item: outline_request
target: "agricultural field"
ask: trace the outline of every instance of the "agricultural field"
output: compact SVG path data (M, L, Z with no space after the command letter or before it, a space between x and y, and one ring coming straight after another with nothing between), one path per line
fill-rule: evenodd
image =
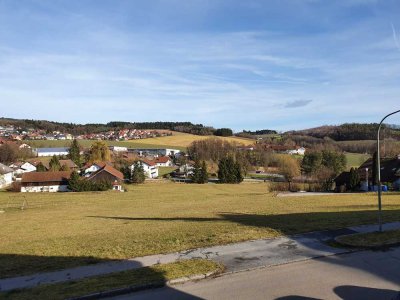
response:
M181 150L185 150L192 142L198 140L203 140L212 137L225 140L231 142L235 142L244 145L252 145L255 141L251 139L242 138L238 137L225 137L205 136L201 136L177 132L173 132L173 135L171 136L143 139L139 140L121 141L105 141L108 145L123 146L134 148L176 148ZM47 140L40 140L38 141L26 141L26 143L36 148L45 147L60 147L69 146L72 141L54 140L55 141ZM79 143L84 147L89 147L95 141L91 140L79 140Z
M244 183L237 185L209 184L203 185L169 183L161 184L149 183L141 185L131 185L126 193L104 192L41 194L27 194L0 192L0 222L2 226L0 233L0 264L2 268L1 277L6 277L90 264L103 261L128 258L159 253L165 253L205 246L319 230L337 228L352 225L376 222L376 194L357 194L295 197L278 197L268 192L266 183ZM400 220L400 195L393 193L383 195L384 222Z

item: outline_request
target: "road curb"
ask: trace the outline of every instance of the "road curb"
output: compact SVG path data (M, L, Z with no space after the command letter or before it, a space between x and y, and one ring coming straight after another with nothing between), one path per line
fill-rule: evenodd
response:
M160 288L162 287L185 283L185 282L201 280L218 274L221 270L216 270L203 274L198 274L186 277L177 278L167 281L163 281L155 282L147 284L130 286L124 288L114 289L112 290L99 292L82 296L71 298L66 299L68 300L88 300L97 299L122 295L140 291L150 289Z

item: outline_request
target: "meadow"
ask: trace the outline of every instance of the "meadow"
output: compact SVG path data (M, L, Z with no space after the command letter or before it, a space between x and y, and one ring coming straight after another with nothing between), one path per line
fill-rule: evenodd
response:
M376 222L376 194L361 194L291 197L278 197L267 191L267 185L263 183L243 183L239 185L208 184L202 185L170 183L166 182L130 186L126 193L108 192L40 194L0 193L0 221L1 225L0 238L0 263L2 267L1 278L94 263L108 260L121 259L160 253L165 253L205 246L319 230L329 229ZM400 220L400 195L392 193L383 195L384 221Z
M357 168L368 159L371 157L369 154L351 153L345 153L347 164L346 168L347 168L349 171L351 167Z
M123 141L105 141L108 145L121 146L133 148L147 148L151 149L156 148L175 148L180 150L184 150L193 142L199 140L203 140L211 137L224 140L231 142L235 142L239 144L246 145L250 145L254 144L255 140L245 138L235 137L198 136L198 135L189 134L177 132L173 132L172 136L159 137L155 138L151 138L135 140ZM36 148L45 147L66 147L70 145L71 141L65 140L39 140L37 141L26 141L26 143ZM84 147L90 147L94 140L79 140L79 143Z

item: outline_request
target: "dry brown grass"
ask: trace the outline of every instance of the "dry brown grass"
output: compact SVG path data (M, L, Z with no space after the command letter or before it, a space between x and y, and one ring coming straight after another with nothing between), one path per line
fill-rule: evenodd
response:
M121 259L152 254L170 252L193 248L296 233L342 227L351 225L372 223L376 221L376 197L372 194L316 196L310 197L276 197L266 191L266 185L262 183L233 185L208 184L204 185L167 183L163 184L152 183L141 185L131 185L127 193L106 192L39 194L0 193L0 208L6 211L0 214L1 229L0 234L0 264L2 268L1 277L68 267L113 259ZM383 197L384 221L400 220L400 194L385 194ZM28 204L27 209L21 210L21 206L24 201Z

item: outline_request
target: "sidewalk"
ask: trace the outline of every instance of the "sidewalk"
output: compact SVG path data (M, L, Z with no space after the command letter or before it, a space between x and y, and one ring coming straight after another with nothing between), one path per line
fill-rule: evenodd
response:
M103 263L88 266L84 266L52 272L35 274L31 275L4 279L0 279L0 291L6 291L19 288L28 288L43 284L62 282L70 280L77 280L88 277L106 274L160 264L175 262L179 260L198 258L204 258L213 260L224 264L226 268L226 272L236 272L255 268L272 266L314 258L318 257L327 256L349 252L351 250L330 247L325 242L331 240L337 236L347 234L362 232L372 232L377 230L377 225L365 225L335 230L323 231L301 234L288 237L255 240L225 245L202 248L174 253L156 255L134 258L126 260ZM400 222L388 223L383 225L384 230L396 229L400 229Z

